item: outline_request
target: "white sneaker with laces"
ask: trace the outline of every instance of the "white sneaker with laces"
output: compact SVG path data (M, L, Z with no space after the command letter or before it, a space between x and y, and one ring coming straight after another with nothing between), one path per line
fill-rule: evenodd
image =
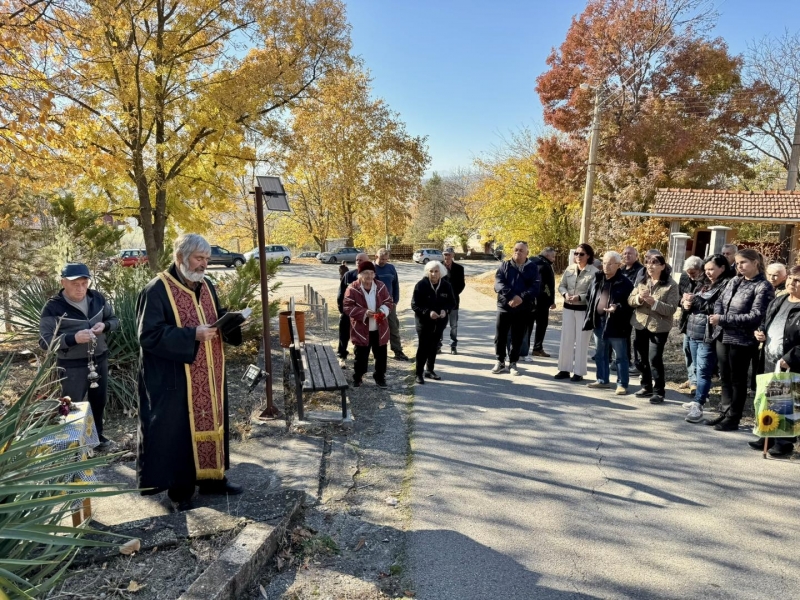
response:
M516 363L510 363L509 370L510 374L513 376L520 376L521 372L518 370L517 365Z
M505 372L505 363L500 361L497 361L495 365L491 371L493 374L497 374Z
M692 402L688 413L685 419L687 422L694 423L698 423L703 417L703 410L701 405L697 402Z
M695 404L698 404L694 401L691 401L683 403L682 402L681 406L683 409L688 410Z
M521 359L525 362L532 363L534 362L534 357L530 355L526 356Z

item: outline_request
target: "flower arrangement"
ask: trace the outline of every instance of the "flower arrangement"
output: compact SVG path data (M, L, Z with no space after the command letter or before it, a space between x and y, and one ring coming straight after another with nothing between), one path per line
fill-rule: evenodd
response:
M70 396L64 396L59 399L59 404L57 410L58 415L64 417L68 416L70 412L74 409L71 398Z

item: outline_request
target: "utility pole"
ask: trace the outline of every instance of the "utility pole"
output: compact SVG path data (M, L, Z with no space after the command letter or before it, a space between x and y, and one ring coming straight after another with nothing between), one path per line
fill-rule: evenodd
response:
M581 222L580 237L579 242L584 243L589 243L590 225L592 209L593 191L596 179L597 155L600 133L600 87L595 92L594 112L591 133L588 166Z
M787 180L785 189L792 192L796 189L798 177L798 166L800 162L800 94L798 94L797 107L794 134L788 167ZM782 258L788 262L791 258L791 240L793 236L794 227L790 225L781 225L779 228L779 236L780 250Z

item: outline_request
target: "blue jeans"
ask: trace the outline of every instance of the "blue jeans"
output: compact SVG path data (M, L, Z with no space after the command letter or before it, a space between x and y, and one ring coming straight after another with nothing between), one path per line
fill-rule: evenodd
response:
M694 353L690 348L690 339L688 335L684 334L683 337L683 351L687 370L688 380L691 386L697 386L696 369L696 365L694 357Z
M624 338L602 338L602 328L596 328L594 331L594 336L596 348L594 359L596 366L597 381L605 383L610 383L610 360L611 350L613 349L615 356L615 360L617 367L617 384L622 387L627 388L629 384L629 362L627 356L627 340Z
M712 384L712 377L717 361L716 351L714 344L708 344L700 340L691 339L687 337L688 343L696 378L696 383L697 387L694 400L702 405L704 405L708 397Z

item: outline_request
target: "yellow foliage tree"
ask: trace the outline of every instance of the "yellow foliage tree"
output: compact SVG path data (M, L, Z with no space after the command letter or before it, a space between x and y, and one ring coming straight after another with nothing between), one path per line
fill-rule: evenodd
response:
M409 135L398 115L390 110L383 100L370 98L370 82L368 74L356 65L345 71L333 73L321 81L318 96L293 110L292 135L286 154L287 190L292 199L293 218L322 250L327 237L343 237L354 243L369 245L377 243L390 233L394 235L403 230L408 213L408 207L419 190L421 179L429 159L424 138Z
M185 229L206 229L209 212L232 210L236 186L235 178L255 153L245 134L273 140L282 134L282 110L312 95L318 79L349 62L349 29L341 0L129 0L121 3L107 0L32 3L21 0L0 0L3 10L24 24L14 35L0 32L4 42L14 38L0 55L0 109L6 124L5 153L32 157L32 171L44 171L64 185L71 183L78 197L93 198L96 208L138 218L153 268L170 219Z

